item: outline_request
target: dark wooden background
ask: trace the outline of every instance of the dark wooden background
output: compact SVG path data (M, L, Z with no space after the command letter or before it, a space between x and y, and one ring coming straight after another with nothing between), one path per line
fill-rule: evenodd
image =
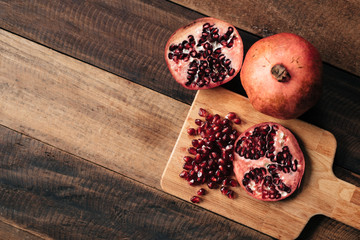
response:
M229 21L239 28L246 50L261 37L284 31L298 33L313 43L320 51L324 61L324 93L319 104L299 118L334 133L339 146L334 161L334 172L340 178L360 186L360 64L360 5L358 1L310 1L305 3L289 1L238 1L178 1L150 0L112 1L92 0L86 1L34 0L28 1L0 0L0 29L70 57L120 77L178 101L182 108L179 115L184 116L196 93L182 88L172 78L163 59L164 47L169 36L178 28L194 19L205 16L213 16ZM3 123L0 127L0 234L3 238L34 239L40 238L103 239L125 238L136 239L206 239L270 239L266 235L164 193L157 182L166 163L166 158L159 159L154 177L143 168L136 172L141 164L137 163L132 166L134 172L109 167L65 149L32 136L30 130L15 129ZM324 216L314 216L301 234L300 239L358 239L360 231ZM238 76L224 87L244 95ZM182 120L179 116L175 130L180 130ZM154 128L151 120L146 127ZM158 141L149 135L149 141ZM5 89L0 86L0 92Z

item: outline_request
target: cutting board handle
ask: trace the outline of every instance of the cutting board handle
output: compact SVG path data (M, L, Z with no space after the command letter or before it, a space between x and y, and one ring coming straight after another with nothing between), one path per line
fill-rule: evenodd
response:
M337 178L337 186L338 191L334 191L335 195L334 196L336 200L334 202L335 206L329 217L344 223L355 228L360 229L360 188L354 185L344 181Z

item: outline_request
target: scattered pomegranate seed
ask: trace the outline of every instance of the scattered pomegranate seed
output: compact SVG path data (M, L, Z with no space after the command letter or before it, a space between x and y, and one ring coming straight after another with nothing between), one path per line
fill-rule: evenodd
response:
M199 116L204 117L206 117L207 113L207 111L205 109L201 108L199 110L199 114L198 112Z
M227 187L223 186L220 188L220 190L222 194L227 195L227 194L229 190Z
M188 176L188 172L184 170L185 171L183 171L178 175L182 178L186 178Z
M196 131L194 128L189 128L188 130L187 128L187 133L192 136L195 135Z
M192 197L191 197L190 201L193 203L200 203L200 198L198 196L194 196Z
M233 190L229 190L226 195L227 195L228 198L233 199L235 198L235 192Z
M229 112L226 116L225 118L231 120L235 119L237 117L235 113L233 112Z
M202 122L202 120L198 119L196 119L195 122L196 125L201 126Z
M232 120L234 121L233 122L236 124L241 124L241 119L240 118L236 118Z
M206 194L206 190L203 188L201 188L197 191L197 195L205 195Z

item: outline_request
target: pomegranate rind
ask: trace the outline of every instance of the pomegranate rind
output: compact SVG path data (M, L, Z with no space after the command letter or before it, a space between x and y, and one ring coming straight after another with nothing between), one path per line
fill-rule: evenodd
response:
M254 43L246 54L240 75L242 85L253 107L260 112L281 119L293 119L298 117L304 113L316 104L320 98L322 93L322 63L320 55L316 48L309 42L300 36L290 33L280 33L262 39ZM277 64L282 64L288 71L291 77L290 81L284 82L279 82L271 75L271 68Z
M239 72L241 68L244 54L242 38L234 26L224 21L217 19L209 17L205 17L196 20L179 29L171 35L165 47L165 59L169 70L172 75L176 81L184 87L191 90L208 89L216 87L226 83L233 79ZM185 40L189 35L193 35L196 40L201 36L202 32L202 28L205 23L209 23L209 24L219 28L219 35L223 35L227 31L228 27L232 27L234 30L233 34L236 38L234 41L233 47L229 48L222 48L222 53L227 56L227 58L231 59L231 67L236 70L232 76L227 75L223 81L211 82L207 85L201 87L190 85L192 86L186 86L187 78L187 71L189 67L190 61L180 61L177 63L168 58L169 51L169 47L173 44L178 44ZM222 45L218 43L219 47Z
M300 187L302 178L304 174L305 168L305 159L297 140L290 130L277 123L271 122L263 122L255 125L249 128L241 134L235 142L234 146L238 146L237 145L241 138L246 137L249 133L252 134L253 130L258 127L267 126L277 126L277 137L275 141L275 154L281 151L284 146L288 147L294 159L298 161L297 167L297 171L291 171L288 173L279 173L281 181L287 186L291 187L291 192L287 193L280 191L281 197L277 199L264 198L258 188L261 184L253 186L253 193L251 193L247 190L245 185L243 183L244 175L252 169L264 167L263 168L267 169L268 164L274 164L274 162L271 162L269 158L265 157L261 157L257 160L248 159L239 155L236 151L236 147L234 149L234 159L233 163L235 176L245 192L254 198L264 201L278 201L289 197Z

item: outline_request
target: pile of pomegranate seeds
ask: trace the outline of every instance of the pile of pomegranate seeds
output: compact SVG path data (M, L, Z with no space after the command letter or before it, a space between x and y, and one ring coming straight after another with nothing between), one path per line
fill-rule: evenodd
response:
M241 123L240 118L233 112L228 113L224 119L218 114L211 114L201 107L199 110L199 116L204 119L196 119L194 124L198 127L187 129L187 133L195 138L191 141L191 146L187 150L190 155L186 155L183 159L184 161L183 170L179 175L180 177L185 179L191 186L206 184L209 189L216 189L220 187L220 192L232 200L235 196L235 192L229 188L233 187L237 187L238 183L236 180L231 178L233 171L233 164L234 156L233 154L234 144L239 135L236 129L232 128L232 123L239 124ZM201 200L199 196L205 195L206 191L203 187L197 191L197 196L194 196L189 200L194 203L199 203Z

